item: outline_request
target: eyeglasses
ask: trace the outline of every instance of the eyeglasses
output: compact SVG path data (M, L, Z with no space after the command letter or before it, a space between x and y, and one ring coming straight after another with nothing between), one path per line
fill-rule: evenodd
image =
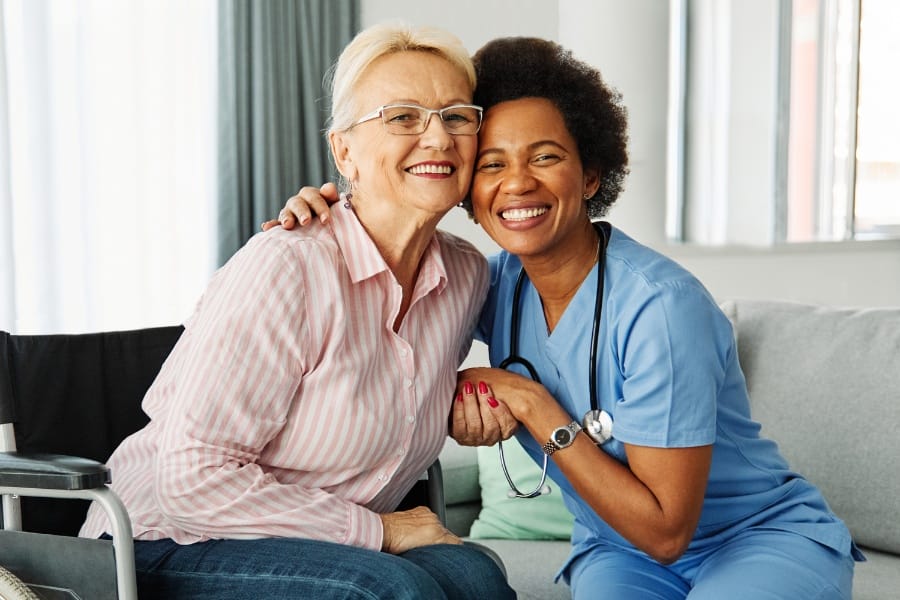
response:
M363 123L380 117L387 132L398 135L415 135L422 134L428 126L431 116L438 114L447 133L454 135L475 135L479 131L482 120L482 108L474 105L460 104L434 110L411 104L392 104L382 106L360 118L349 129Z

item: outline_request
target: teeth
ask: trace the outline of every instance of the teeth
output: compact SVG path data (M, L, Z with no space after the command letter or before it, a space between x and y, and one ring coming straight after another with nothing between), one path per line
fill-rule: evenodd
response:
M452 171L452 167L448 165L421 164L423 165L416 165L408 169L409 172L413 174L442 174L449 175Z
M505 220L511 220L515 221L520 220L524 220L542 215L549 210L545 207L540 208L512 209L501 212L501 217Z

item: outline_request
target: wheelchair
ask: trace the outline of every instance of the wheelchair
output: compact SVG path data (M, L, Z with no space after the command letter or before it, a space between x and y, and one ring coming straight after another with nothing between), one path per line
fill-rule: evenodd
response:
M7 600L136 600L137 594L131 525L125 507L109 487L111 475L104 463L123 439L149 422L141 407L142 399L183 330L182 325L126 331L54 335L13 335L0 331L0 496L2 500L2 529L0 533L0 598ZM446 523L442 474L439 462L435 461L403 502L400 508L427 505ZM112 540L76 537L91 501L97 501L110 517Z

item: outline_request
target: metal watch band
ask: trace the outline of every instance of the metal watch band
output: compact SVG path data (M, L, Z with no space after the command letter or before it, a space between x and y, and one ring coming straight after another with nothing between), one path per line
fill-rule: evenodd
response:
M570 446L573 442L578 432L582 430L580 423L577 421L573 421L570 423L562 427L555 429L552 433L550 439L542 446L543 452L549 456L558 450ZM568 442L561 445L555 441L556 432L561 429L566 429L570 431L572 435Z

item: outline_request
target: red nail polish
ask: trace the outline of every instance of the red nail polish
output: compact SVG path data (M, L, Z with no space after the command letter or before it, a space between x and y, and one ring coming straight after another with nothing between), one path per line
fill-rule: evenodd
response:
M498 401L492 397L487 398L487 403L488 403L490 407L495 408L499 405Z
M456 402L461 403L463 402L463 398L462 394L458 393L456 396Z
M487 394L488 390L487 386L484 381L480 382L479 381L478 387L479 385L479 392L482 394Z
M475 391L471 383L467 381L464 385L464 392L467 394L471 394Z

